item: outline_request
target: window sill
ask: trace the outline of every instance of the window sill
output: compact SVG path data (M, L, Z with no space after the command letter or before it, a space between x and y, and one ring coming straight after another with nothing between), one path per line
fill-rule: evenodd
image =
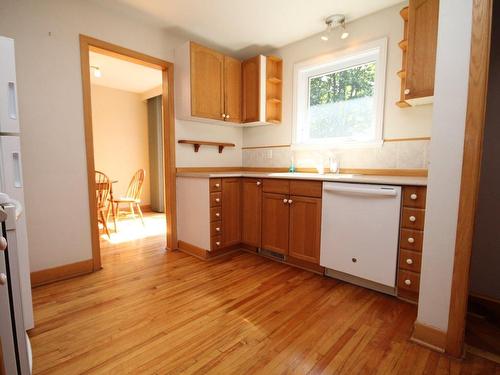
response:
M341 143L334 144L330 143L308 144L292 144L290 148L294 151L328 151L345 150L354 149L377 148L381 148L384 142L382 141L363 142Z

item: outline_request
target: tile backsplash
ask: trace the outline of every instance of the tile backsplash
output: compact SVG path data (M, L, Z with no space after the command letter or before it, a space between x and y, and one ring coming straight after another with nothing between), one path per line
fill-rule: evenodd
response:
M408 140L384 142L381 147L331 150L306 151L302 150L292 151L290 147L276 147L243 149L243 167L289 167L293 151L296 168L313 168L322 163L327 171L329 166L328 161L329 156L334 156L339 163L341 168L366 169L410 169L427 168L428 164L428 153L430 140Z

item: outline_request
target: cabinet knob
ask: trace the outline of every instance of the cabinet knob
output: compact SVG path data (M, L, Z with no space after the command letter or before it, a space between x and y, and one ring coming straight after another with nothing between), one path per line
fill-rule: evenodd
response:
M293 202L293 200L289 199L288 202L288 204L292 204Z
M412 243L411 244L415 242L414 238L412 237L410 237L407 239L408 243Z
M411 258L407 258L409 259L406 259L406 263L410 265L414 264L413 263L413 260Z
M357 262L357 258L352 258L352 262L355 263Z
M412 215L412 216L409 217L409 219L411 222L415 222L416 221L416 217Z
M6 239L2 236L0 236L0 251L4 251L7 247L7 243Z
M220 217L220 213L218 212L216 213L215 214L216 217Z
M220 187L220 185L221 184L217 183L216 182L215 187L219 188L217 187Z
M231 117L228 115L226 115L225 118L228 119Z
M410 95L410 88L409 90L408 88L404 90L404 94L408 95L409 93Z
M215 228L217 232L220 232L220 228L218 227Z
M260 180L259 182L258 180L256 183L257 186L260 186L261 184Z
M411 200L416 200L418 197L416 193L412 193L410 196Z
M218 247L219 247L221 243L218 241L216 243L217 248Z
M283 203L286 204L288 203L288 199L284 198L286 199L283 199Z
M7 278L6 274L2 273L0 273L0 285L6 285L7 283Z
M216 202L220 202L220 198L216 198L215 200Z
M409 286L410 284L411 286L411 280L407 279L404 281L405 284Z
M222 118L225 118L226 116L223 112L221 115Z

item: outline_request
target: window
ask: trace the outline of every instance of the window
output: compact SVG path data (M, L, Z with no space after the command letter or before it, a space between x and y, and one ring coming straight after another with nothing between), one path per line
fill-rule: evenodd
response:
M363 145L374 145L382 142L383 107L386 61L386 38L350 50L324 56L295 65L295 104L294 143L295 147L322 146L329 148Z

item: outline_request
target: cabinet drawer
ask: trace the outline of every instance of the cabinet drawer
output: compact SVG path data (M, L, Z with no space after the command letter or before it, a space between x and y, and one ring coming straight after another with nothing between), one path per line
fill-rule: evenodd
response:
M407 207L418 208L425 208L426 198L426 187L416 187L411 186L403 188L403 206Z
M221 178L212 178L209 180L210 192L217 192L221 191L222 183Z
M211 236L216 236L221 234L222 232L222 221L213 221L215 222L211 222L210 226L211 232Z
M402 228L400 231L400 248L417 251L422 252L423 236L423 232L419 230L405 229Z
M222 247L222 236L220 235L215 236L211 237L211 249L212 251L218 249Z
M213 192L215 193L210 193L210 207L220 206L221 205L222 197L221 192Z
M399 256L399 267L400 269L412 271L416 273L420 273L421 265L421 253L416 252L408 250L401 249Z
M423 230L424 226L425 210L421 209L403 207L402 221L401 225L403 228L412 229Z
M321 198L322 194L322 181L312 181L294 180L290 180L290 195L294 195L301 196Z
M285 194L289 194L290 190L290 182L289 180L277 179L264 179L263 182L263 191L268 193Z
M420 276L419 273L415 273L410 271L403 270L399 270L398 281L398 289L402 289L411 291L416 293L420 292L419 291Z
M220 206L216 207L211 207L210 210L210 220L211 222L219 220L221 220L222 216L222 211Z

